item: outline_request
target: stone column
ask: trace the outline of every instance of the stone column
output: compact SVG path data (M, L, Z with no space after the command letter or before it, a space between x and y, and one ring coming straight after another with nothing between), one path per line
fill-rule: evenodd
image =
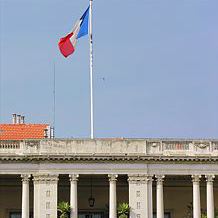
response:
M153 181L152 176L148 176L148 216L149 218L153 218L153 195L152 190L153 192L152 187L152 183Z
M157 218L164 218L164 208L163 193L163 180L165 176L161 175L157 175L156 177L157 185L156 189L157 189L156 193L157 197L156 196L157 200L156 198L157 202Z
M149 204L150 200L148 196L149 190L149 184L151 176L146 175L142 174L137 174L135 175L129 175L128 181L129 183L129 205L131 209L130 214L130 218L138 218L136 217L145 218L151 218L149 215Z
M44 174L35 174L33 179L34 185L34 218L57 218L57 193L58 175Z
M213 175L206 175L205 178L206 176L207 186L207 218L214 218L214 200L213 187L213 183L215 176Z
M23 174L22 176L21 174L22 182L22 218L29 218L29 178L32 176L30 175Z
M108 175L110 184L109 191L109 218L117 218L117 206L116 189L116 183L118 175L116 175L110 174L112 175Z
M73 218L77 218L78 216L78 207L77 190L77 186L79 175L75 174L71 174L70 176L69 174L70 180L70 200L71 212L71 216L69 217Z
M201 213L200 196L200 186L199 184L201 176L199 175L194 175L192 176L193 188L193 218L201 218Z

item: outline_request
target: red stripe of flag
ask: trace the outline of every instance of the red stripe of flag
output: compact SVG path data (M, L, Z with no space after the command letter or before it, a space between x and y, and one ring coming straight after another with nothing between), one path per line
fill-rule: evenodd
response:
M75 51L75 49L70 39L73 35L74 34L73 32L64 37L60 39L60 40L58 44L60 51L63 55L65 57L67 57Z

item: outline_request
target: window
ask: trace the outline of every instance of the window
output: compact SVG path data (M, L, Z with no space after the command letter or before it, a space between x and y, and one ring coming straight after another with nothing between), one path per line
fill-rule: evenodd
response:
M9 218L21 218L22 216L21 217L21 212L10 212L9 214ZM33 214L32 211L30 214L30 218L33 218Z
M137 218L140 218L142 216L139 214L137 214Z
M21 218L21 213L19 212L11 212L9 216L11 218Z
M83 212L78 214L78 218L103 218L104 217L104 213L100 212L96 212L92 213L93 212L89 212L85 213L87 212Z

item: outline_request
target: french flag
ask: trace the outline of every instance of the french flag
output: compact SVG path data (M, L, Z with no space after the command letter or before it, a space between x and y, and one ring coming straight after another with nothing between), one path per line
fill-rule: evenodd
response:
M88 34L89 18L89 6L82 16L76 23L73 29L73 31L66 36L60 39L60 40L58 44L61 54L62 53L64 57L68 57L70 55L75 51L75 47L78 39Z

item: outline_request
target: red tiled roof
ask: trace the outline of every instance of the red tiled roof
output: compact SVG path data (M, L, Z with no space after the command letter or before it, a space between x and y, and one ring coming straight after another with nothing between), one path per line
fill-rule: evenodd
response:
M44 138L44 130L49 126L46 124L0 124L0 140L15 140L34 139L40 139Z

